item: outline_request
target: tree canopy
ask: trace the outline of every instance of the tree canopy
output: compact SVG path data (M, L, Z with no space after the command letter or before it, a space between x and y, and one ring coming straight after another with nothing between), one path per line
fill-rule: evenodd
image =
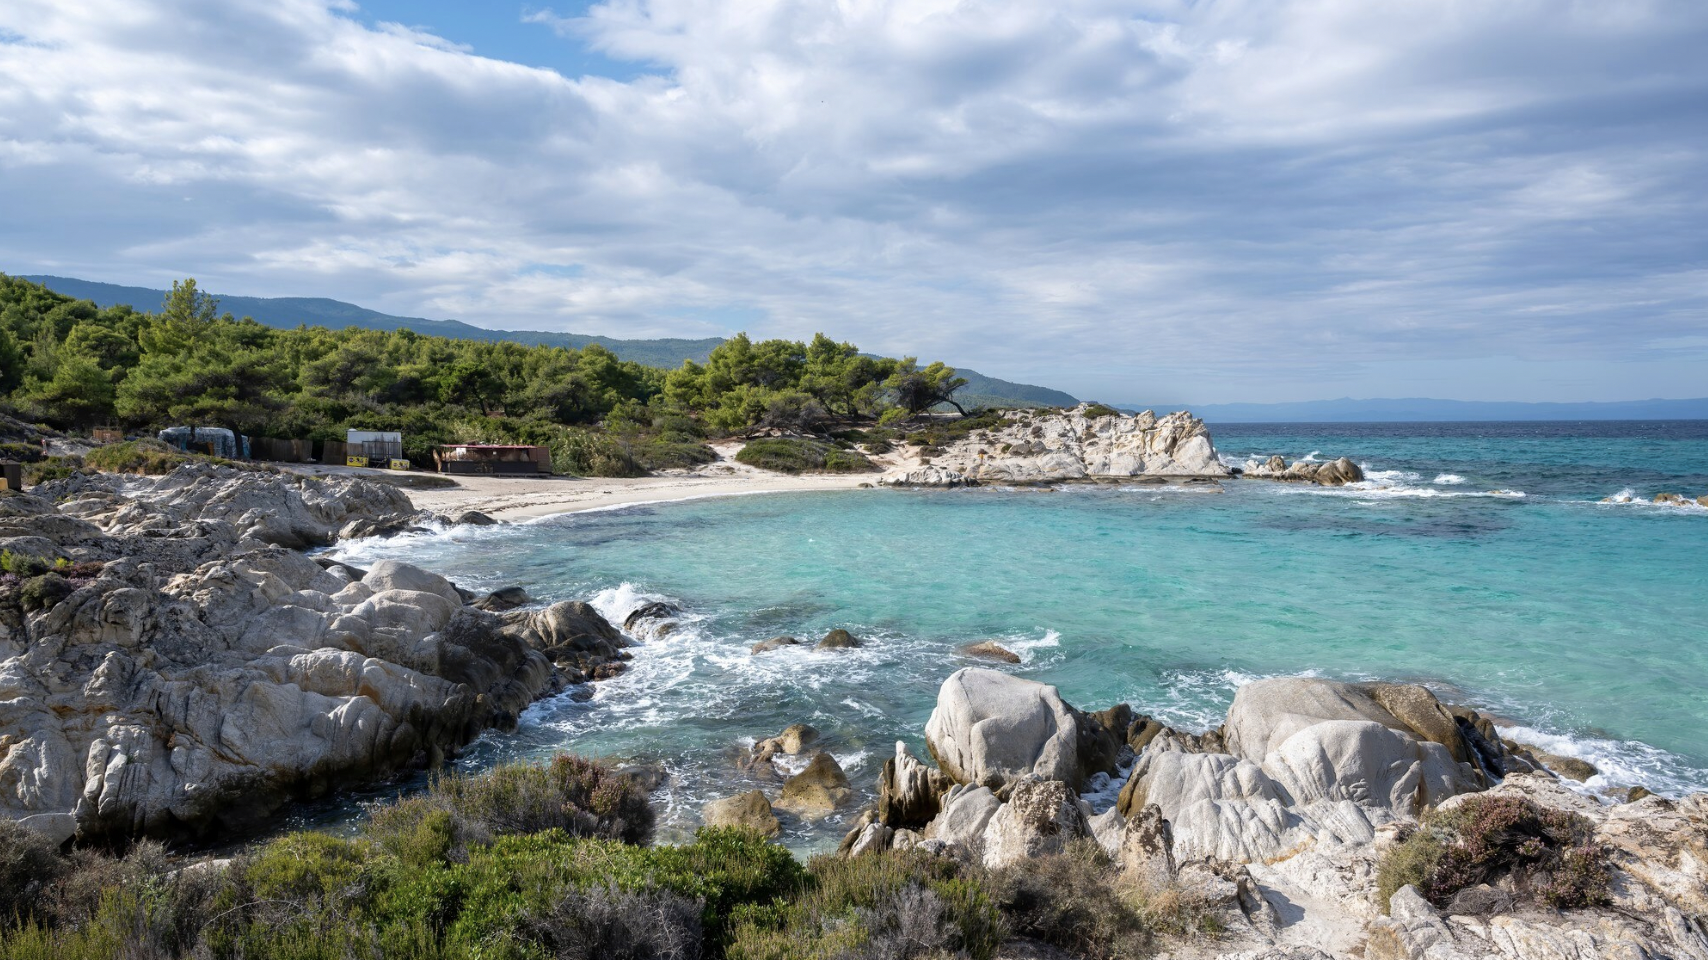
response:
M27 418L70 430L110 423L141 429L183 424L224 426L250 435L339 440L347 427L403 430L411 457L443 442L549 442L574 435L583 447L643 434L683 454L705 433L821 432L835 421L915 415L953 401L964 381L950 367L863 355L854 345L818 334L809 342L776 339L756 341L741 333L714 349L704 364L690 362L669 371L626 362L598 344L577 349L436 337L405 331L299 326L283 331L229 315L191 279L175 283L157 312L141 313L127 307L100 308L0 273L0 403Z

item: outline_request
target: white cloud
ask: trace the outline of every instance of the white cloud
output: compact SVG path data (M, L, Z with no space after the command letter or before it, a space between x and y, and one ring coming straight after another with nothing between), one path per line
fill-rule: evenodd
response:
M618 335L705 335L710 315L751 316L753 333L801 336L818 328L887 352L914 352L1124 400L1138 379L1209 400L1301 395L1368 362L1506 356L1535 361L1646 361L1657 348L1695 352L1707 325L1703 235L1707 11L1695 3L1426 2L1400 6L1342 0L1179 2L1168 0L747 2L613 0L572 19L541 8L528 16L612 58L645 61L658 69L631 82L578 78L473 55L456 41L392 23L371 30L321 1L13 0L0 10L0 202L35 229L0 235L5 269L155 284L185 273L233 293L339 296L393 312Z

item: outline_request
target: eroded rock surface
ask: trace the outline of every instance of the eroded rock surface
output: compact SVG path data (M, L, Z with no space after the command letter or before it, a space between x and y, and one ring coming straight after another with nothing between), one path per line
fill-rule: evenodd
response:
M77 564L69 580L50 575L49 603L11 587L0 593L0 812L57 838L199 837L256 827L286 802L439 761L488 728L511 726L528 703L565 682L548 657L568 645L596 673L595 658L616 654L622 636L582 608L512 611L502 617L465 605L465 596L442 576L389 560L366 570L313 560L286 547L330 542L357 520L385 528L414 523L418 513L396 488L345 478L327 481L192 465L160 478L77 475L0 503L0 535L26 533Z
M1181 478L1230 476L1230 471L1218 460L1212 440L1202 421L1183 411L1159 417L1149 411L1133 416L1105 413L1109 409L1085 403L1071 410L1046 412L1023 410L1008 412L1003 423L995 428L976 431L933 457L929 465L884 479L890 485L946 487L985 483L1045 483L1148 476Z
M936 797L936 812L925 826L893 824L869 811L848 834L843 853L907 847L937 851L998 868L1019 866L1092 835L1119 865L1129 889L1212 916L1224 932L1215 938L1189 934L1160 945L1169 957L1231 960L1553 960L1708 960L1708 793L1677 800L1647 795L1619 804L1584 793L1505 742L1486 717L1440 703L1427 688L1410 684L1344 684L1309 677L1263 681L1241 687L1221 729L1194 736L1170 729L1123 706L1088 714L1061 702L1054 689L987 671L961 671L946 681L926 736L947 778L960 781ZM1378 885L1383 857L1432 808L1448 810L1477 796L1511 796L1585 818L1594 847L1606 850L1612 873L1607 905L1551 910L1506 879L1463 888L1442 909L1406 885L1384 903ZM1099 814L1065 782L1023 768L1047 757L1046 771L1066 755L1069 728L1079 737L1109 738L1125 728L1125 748L1139 752L1117 806ZM933 771L902 749L881 776L880 791L920 796Z

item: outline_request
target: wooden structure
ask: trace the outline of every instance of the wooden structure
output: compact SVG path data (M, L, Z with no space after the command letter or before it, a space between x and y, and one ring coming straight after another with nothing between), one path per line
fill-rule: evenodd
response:
M124 441L124 433L120 428L113 426L95 427L92 432L92 439L97 443L106 444Z
M488 444L453 444L434 448L435 466L440 473L463 474L548 475L552 473L550 450L543 446Z
M0 462L0 489L23 491L22 463L12 461Z

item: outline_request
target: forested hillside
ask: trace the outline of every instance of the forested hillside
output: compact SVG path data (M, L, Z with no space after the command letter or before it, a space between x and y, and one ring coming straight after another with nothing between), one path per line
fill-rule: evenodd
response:
M239 316L247 316L267 326L288 329L305 324L339 330L349 326L388 331L408 329L425 335L474 340L511 341L527 345L559 346L578 349L595 344L607 348L621 359L672 370L688 359L703 364L724 338L685 339L681 338L629 339L543 331L490 329L454 320L438 320L390 315L335 299L300 297L269 298L219 295L222 308ZM957 373L969 381L960 395L964 401L985 406L1074 406L1079 400L1059 390L986 376L963 367ZM23 277L59 293L104 307L127 305L148 309L163 301L168 291L52 276Z
M714 348L706 361L664 370L622 360L598 344L579 349L425 336L406 329L391 331L305 327L282 330L230 316L190 280L175 284L159 311L148 313L73 299L26 280L0 274L0 403L21 418L75 431L113 422L135 430L180 424L224 426L252 436L339 440L347 427L402 430L408 457L424 464L433 445L449 442L522 442L549 445L559 470L619 476L709 460L705 436L768 429L805 433L823 432L840 420L896 421L947 401L965 382L943 364L862 356L855 346L819 335L809 343L735 337Z

